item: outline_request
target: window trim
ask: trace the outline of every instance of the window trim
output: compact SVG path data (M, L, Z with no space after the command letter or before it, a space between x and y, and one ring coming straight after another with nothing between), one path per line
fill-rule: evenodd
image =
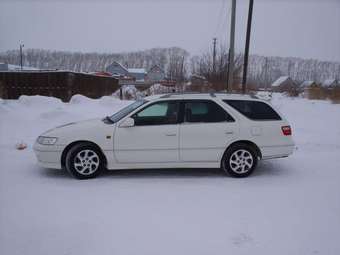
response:
M238 113L244 117L251 121L282 121L283 119L279 113L269 104L265 102L261 101L252 100L240 99L223 99L222 101ZM238 101L251 102L262 103L266 105L271 108L274 112L280 118L278 119L253 119L247 116L235 107L228 103L230 101Z

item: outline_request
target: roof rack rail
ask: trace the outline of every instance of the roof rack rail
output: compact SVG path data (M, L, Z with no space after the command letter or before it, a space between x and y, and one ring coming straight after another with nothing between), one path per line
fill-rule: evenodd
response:
M199 94L203 94L210 95L212 97L216 97L215 93L213 92L177 92L173 93L169 93L162 96L159 98L168 98L172 96L181 95Z

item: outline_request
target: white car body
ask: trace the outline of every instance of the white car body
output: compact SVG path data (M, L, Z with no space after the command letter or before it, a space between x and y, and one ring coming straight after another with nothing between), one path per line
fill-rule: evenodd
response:
M286 119L276 110L282 120L264 121L251 120L222 100L237 100L258 101L267 104L267 102L248 96L215 93L217 94L178 94L163 96L159 95L146 98L148 102L130 113L115 123L108 124L101 119L88 120L64 125L45 132L42 136L58 138L54 145L45 145L35 142L34 149L39 163L42 167L59 169L63 168L65 152L74 144L81 141L87 141L96 144L106 158L106 168L111 170L118 169L174 168L219 168L224 153L231 144L240 141L244 141L254 144L259 149L259 159L267 159L285 157L293 153L294 145L291 135L283 135L282 127L289 125ZM211 100L223 108L235 121L231 122L205 123L182 123L165 125L137 126L126 127L124 123L129 122L130 117L142 108L156 102L172 100Z

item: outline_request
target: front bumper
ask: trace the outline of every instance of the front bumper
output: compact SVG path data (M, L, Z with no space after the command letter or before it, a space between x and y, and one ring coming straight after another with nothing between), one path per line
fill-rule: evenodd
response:
M36 142L33 147L38 163L41 167L46 168L60 169L62 168L61 163L61 159L62 153L65 147L66 146L60 145L42 145Z

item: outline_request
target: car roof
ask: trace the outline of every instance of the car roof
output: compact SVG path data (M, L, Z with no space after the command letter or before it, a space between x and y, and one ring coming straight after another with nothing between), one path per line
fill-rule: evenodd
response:
M196 93L192 92L194 93L176 93L162 94L145 97L146 100L151 101L157 100L160 99L212 99L231 100L245 100L260 101L264 101L260 99L253 95L249 95L228 93Z

